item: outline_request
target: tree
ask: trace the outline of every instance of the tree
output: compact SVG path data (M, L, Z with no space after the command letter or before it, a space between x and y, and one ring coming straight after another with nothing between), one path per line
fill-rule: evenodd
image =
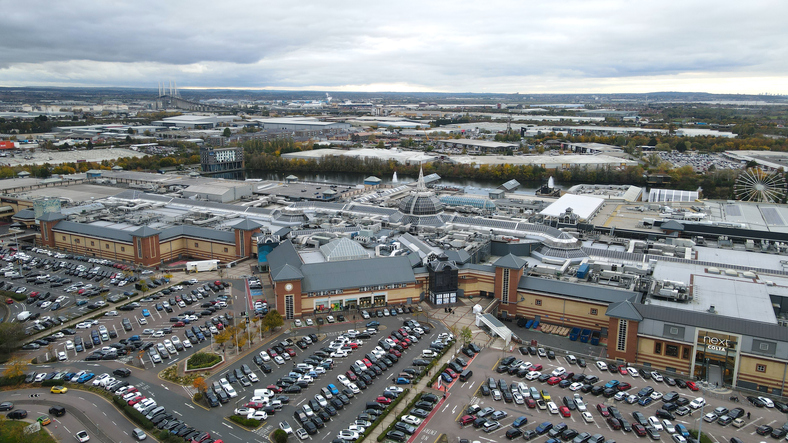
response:
M459 339L461 339L463 343L463 345L465 345L471 341L473 337L473 334L471 330L468 326L465 326L461 328L459 335Z
M286 443L288 439L288 435L284 430L280 429L276 429L271 435L274 442L275 443Z
M223 132L223 136L227 138L229 138L232 134L230 128L225 128Z
M4 322L0 324L0 359L4 360L17 348L22 345L22 341L26 336L24 328L20 322Z
M272 331L276 328L284 325L284 320L277 310L273 309L268 312L263 319L263 323L267 328L268 330Z
M192 386L200 392L206 392L208 387L208 385L204 377L203 376L199 376L194 379Z
M217 344L222 345L228 341L232 339L232 335L229 329L223 329L219 334L215 335L214 340Z
M17 357L12 360L6 364L6 367L3 373L4 377L17 377L23 375L29 363L30 362Z

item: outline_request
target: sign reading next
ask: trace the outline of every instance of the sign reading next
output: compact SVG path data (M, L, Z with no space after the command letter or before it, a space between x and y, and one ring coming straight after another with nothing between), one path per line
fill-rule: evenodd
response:
M703 339L704 343L706 344L708 349L713 350L725 352L731 347L728 339L721 339L716 337L704 336Z

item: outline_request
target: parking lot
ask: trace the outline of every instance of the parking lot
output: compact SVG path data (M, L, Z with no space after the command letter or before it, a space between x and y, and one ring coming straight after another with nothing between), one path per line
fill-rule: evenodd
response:
M424 428L425 436L412 441L427 442L434 433L443 433L461 438L493 442L507 438L507 431L512 430L514 421L528 422L518 427L523 434L534 433L543 422L555 427L573 430L580 434L586 432L591 442L596 434L608 440L629 441L639 438L663 441L682 441L678 436L675 440L667 429L674 431L677 424L689 429L697 429L701 417L721 407L729 411L721 415L735 413L734 408L742 408L742 427L720 424L715 417L710 416L703 423L703 430L716 442L728 442L733 436L745 441L759 441L764 438L755 431L772 431L761 426L780 428L786 423L785 415L776 408L756 407L749 403L746 398L735 393L718 394L702 388L696 391L667 384L667 373L661 382L653 378L645 379L635 370L636 377L625 370L626 375L603 370L593 362L586 362L586 367L571 364L562 356L552 359L535 355L523 355L515 349L515 353L506 353L499 350L486 349L475 358L469 367L474 373L473 378L463 383L456 380L449 391L450 395ZM563 388L551 381L541 382L531 376L519 377L515 374L497 371L500 360L507 358L541 366L540 374L581 374L586 377L594 376L598 378L591 386L603 386L612 380L631 385L627 390L614 389L622 399L584 391L583 382ZM516 398L495 400L496 393L492 390L489 395L483 395L481 386L487 384L492 376L499 392L501 379L510 387L522 383L528 388L537 388L539 395L548 394L555 408L527 403ZM674 397L685 398L678 403L687 403L688 414L678 415L679 409L670 412L673 416L667 424L657 417L657 410L666 407L662 399L666 395L675 402ZM471 421L463 427L460 423L463 416L470 415L475 419L483 408L491 408L499 413L498 425L488 425L489 432L484 432L485 424L495 412L490 412L475 425ZM654 436L637 434L637 420L633 413L640 413L645 421L654 416L651 425L660 425ZM578 395L589 415L584 419L574 399ZM550 438L548 431L530 436L533 441L543 441ZM699 396L705 400L704 408L689 407ZM608 420L616 410L625 423ZM516 431L511 431L512 438L524 438ZM730 401L731 396L738 396L739 402ZM474 406L473 413L468 414L468 406ZM558 409L569 404L572 406L562 411ZM652 399L641 402L644 396ZM658 394L650 393L649 386ZM574 435L570 430L564 435Z
M322 363L331 362L313 373L313 378L297 393L278 392L271 398L283 401L281 406L262 408L268 415L263 424L255 433L265 437L285 421L295 433L305 427L296 418L298 412L304 412L303 406L322 406L317 410L310 408L311 413L328 419L321 428L315 427L313 434L304 434L304 439L327 441L336 438L339 432L354 424L358 418L367 409L367 402L374 402L391 386L391 391L408 386L407 384L397 385L396 380L405 369L413 367L411 363L430 347L430 343L446 330L442 326L432 330L416 343L403 350L400 358L385 370L381 369L364 389L347 388L342 381L351 382L349 371L355 362L364 359L366 354L372 354L379 341L401 327L405 320L413 319L413 315L403 315L364 319L359 315L354 323L352 315L344 314L344 323L324 323L318 332L314 316L310 318L314 326L296 328L290 338L295 343L304 335L313 334L319 335L319 341L302 349L295 345L282 346L291 350L294 355L282 364L277 363L269 356L262 362L259 351L271 351L276 344L272 344L236 361L225 371L210 380L212 382L224 378L230 381L228 375L244 365L261 381L244 386L237 380L230 383L236 394L222 407L231 409L220 411L224 415L231 415L252 400L255 389L277 389L289 384L281 381L289 376L293 378L303 375L293 372L297 365L310 356L314 358L320 349L336 351L331 346L340 337L356 326L362 332L369 321L377 321L379 333L357 340L346 357L327 357ZM334 405L335 415L329 414L329 409L320 405L323 401L329 404L332 400L325 397L325 391L331 383L338 391L351 392L346 400ZM264 371L260 363L270 368L271 372ZM319 402L315 395L324 396ZM333 395L335 402L340 397ZM238 411L245 414L249 411ZM363 378L359 374L357 380Z

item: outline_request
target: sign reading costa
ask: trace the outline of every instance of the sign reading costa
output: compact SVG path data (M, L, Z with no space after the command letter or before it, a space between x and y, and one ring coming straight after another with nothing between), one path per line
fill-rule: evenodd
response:
M715 337L708 336L704 336L703 341L707 346L708 349L713 350L725 352L731 347L729 339L722 339Z

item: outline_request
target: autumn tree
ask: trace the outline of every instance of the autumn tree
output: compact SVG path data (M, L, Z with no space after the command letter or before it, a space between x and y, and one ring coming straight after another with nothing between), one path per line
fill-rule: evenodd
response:
M267 328L267 329L272 331L278 327L284 326L284 320L281 315L277 310L273 309L268 312L263 319L263 323Z
M8 362L4 371L3 376L10 378L19 376L24 375L26 369L29 363L28 361L17 357Z
M192 386L200 392L206 392L208 388L208 386L207 382L203 376L199 376L194 379Z

